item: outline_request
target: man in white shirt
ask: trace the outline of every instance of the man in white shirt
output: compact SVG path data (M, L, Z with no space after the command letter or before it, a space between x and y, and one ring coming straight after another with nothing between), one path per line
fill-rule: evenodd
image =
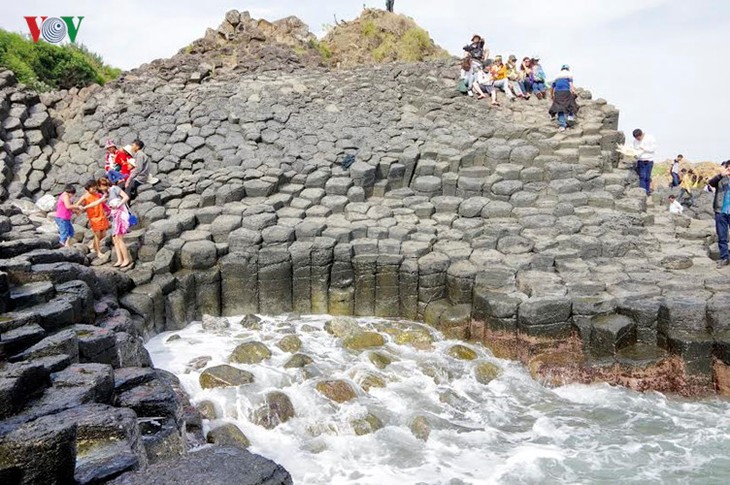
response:
M656 149L656 142L654 137L645 133L640 129L635 129L632 134L634 138L633 147L637 152L636 158L637 162L636 170L639 176L640 187L644 189L649 196L651 192L651 175L653 168L653 162Z
M669 207L669 212L672 214L676 214L681 215L683 212L683 206L677 201L675 196L671 194L668 198L670 204Z

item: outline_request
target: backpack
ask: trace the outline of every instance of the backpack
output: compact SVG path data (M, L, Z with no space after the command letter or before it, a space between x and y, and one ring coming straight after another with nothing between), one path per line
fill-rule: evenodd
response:
M341 163L342 168L345 169L349 169L351 165L355 162L355 155L351 154L347 154L344 158Z
M461 79L457 85L457 91L458 91L462 94L467 94L468 90L468 84L466 80L467 79Z

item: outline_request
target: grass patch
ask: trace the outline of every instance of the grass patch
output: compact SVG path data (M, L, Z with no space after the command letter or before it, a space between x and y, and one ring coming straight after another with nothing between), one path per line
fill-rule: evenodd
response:
M332 56L332 52L327 44L317 40L311 39L309 43L310 48L316 50L324 60L329 60Z
M19 34L0 29L0 66L12 70L21 82L38 91L46 91L54 89L69 89L75 87L80 88L94 83L103 84L118 77L122 70L106 65L99 55L88 50L85 46L77 44L68 44L60 46L49 44L41 40L35 43Z
M431 41L427 32L419 27L413 27L406 31L400 41L398 48L398 58L405 61L419 61L423 60L424 56L431 49Z
M377 28L373 20L368 19L361 22L361 31L362 35L368 38L375 37L377 33Z

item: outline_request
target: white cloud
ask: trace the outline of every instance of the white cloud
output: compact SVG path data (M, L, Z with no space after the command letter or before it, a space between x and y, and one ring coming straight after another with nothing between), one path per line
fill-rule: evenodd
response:
M730 105L724 88L730 78L730 68L724 59L714 60L722 53L730 12L729 3L707 0L579 0L555 2L540 0L489 2L481 0L435 1L395 0L396 11L409 15L430 32L437 42L456 55L473 32L484 34L493 53L525 55L539 53L547 70L552 73L563 63L571 64L578 83L621 108L622 129L640 126L658 137L661 155L669 157L681 151L691 159L725 159L730 157L726 147L724 122ZM85 15L78 39L114 65L130 68L160 57L168 57L204 34L206 27L216 27L229 9L249 10L253 16L273 19L296 14L315 32L321 32L322 25L357 16L364 3L335 0L255 0L157 1L31 0L4 5L0 26L9 30L27 32L23 15ZM365 6L382 8L385 1L365 0Z

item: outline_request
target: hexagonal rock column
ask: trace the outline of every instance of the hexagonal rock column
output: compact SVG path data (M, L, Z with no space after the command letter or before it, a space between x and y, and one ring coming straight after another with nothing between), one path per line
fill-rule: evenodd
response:
M423 315L428 304L434 301L446 298L446 272L449 265L449 258L445 254L437 252L432 252L418 259L418 315Z
M241 250L227 255L220 259L219 264L221 275L221 313L225 316L230 316L255 313L259 312L258 299L258 251L255 246L245 251Z
M292 267L291 256L288 250L282 247L264 248L259 251L258 262L259 312L266 314L275 315L292 311Z

